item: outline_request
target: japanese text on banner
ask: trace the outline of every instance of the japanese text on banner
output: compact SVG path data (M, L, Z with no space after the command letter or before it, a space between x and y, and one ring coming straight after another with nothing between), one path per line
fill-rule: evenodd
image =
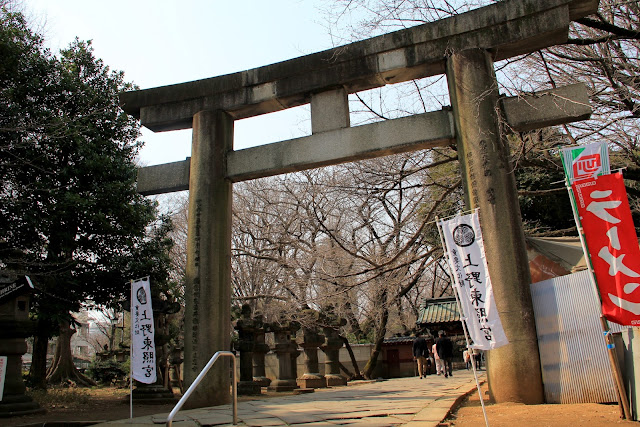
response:
M150 285L148 278L138 281L132 282L131 301L132 334L131 355L131 362L133 379L143 383L150 384L156 382L156 357L154 337L154 322L151 302Z
M449 258L451 270L454 277L454 285L460 297L460 303L464 312L466 325L473 343L471 347L484 350L489 350L508 344L494 301L492 287L485 258L483 242L477 213L457 217L440 222Z
M584 232L602 302L602 312L607 319L622 325L640 326L640 250L632 218L622 174L616 173L574 183L572 186L579 216Z

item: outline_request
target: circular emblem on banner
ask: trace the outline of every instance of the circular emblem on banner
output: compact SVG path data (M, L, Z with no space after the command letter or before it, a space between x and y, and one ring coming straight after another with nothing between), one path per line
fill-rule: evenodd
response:
M465 247L471 245L475 240L475 233L472 227L466 224L459 224L453 231L452 236L453 234L453 239L456 244L461 247Z
M136 295L137 298L140 304L144 304L143 305L147 303L147 296L145 291L144 288L140 287L137 292Z

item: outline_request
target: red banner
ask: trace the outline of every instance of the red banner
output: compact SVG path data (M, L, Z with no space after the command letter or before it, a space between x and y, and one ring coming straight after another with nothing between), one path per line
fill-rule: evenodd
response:
M640 250L621 173L616 173L574 183L572 187L601 297L603 313L608 320L624 325L640 326Z

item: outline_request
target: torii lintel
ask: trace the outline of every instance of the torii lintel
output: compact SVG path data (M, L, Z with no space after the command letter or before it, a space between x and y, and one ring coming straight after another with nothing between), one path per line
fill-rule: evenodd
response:
M173 85L122 93L120 99L125 111L141 119L143 125L155 132L191 128L193 116L201 110L224 110L236 120L281 110L309 103L312 95L340 87L351 93L400 82L445 73L445 58L452 52L473 48L480 48L490 51L495 62L567 41L570 22L597 11L598 0L521 0L500 2L452 17L270 65L235 73Z

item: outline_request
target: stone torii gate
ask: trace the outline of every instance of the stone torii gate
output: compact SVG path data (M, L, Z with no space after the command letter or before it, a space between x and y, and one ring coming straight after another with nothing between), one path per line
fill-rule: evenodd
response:
M510 344L490 352L487 371L492 399L533 404L544 401L536 332L529 288L530 278L516 190L503 128L505 121L512 130L523 131L587 118L590 113L585 87L578 85L516 98L503 98L499 93L492 62L566 42L570 22L597 11L598 0L515 0L499 2L464 14L263 67L197 81L120 94L123 110L141 119L142 124L155 132L193 128L191 159L140 169L138 177L138 192L149 195L189 189L189 224L186 280L185 347L184 377L189 386L214 352L230 348L232 183L256 178L396 153L457 143L468 208L479 207L488 265L493 284L496 304ZM452 108L350 128L347 94L382 86L444 73L447 77ZM237 151L233 150L233 124L237 120L311 103L312 136ZM217 366L189 399L192 408L229 402L228 366Z

